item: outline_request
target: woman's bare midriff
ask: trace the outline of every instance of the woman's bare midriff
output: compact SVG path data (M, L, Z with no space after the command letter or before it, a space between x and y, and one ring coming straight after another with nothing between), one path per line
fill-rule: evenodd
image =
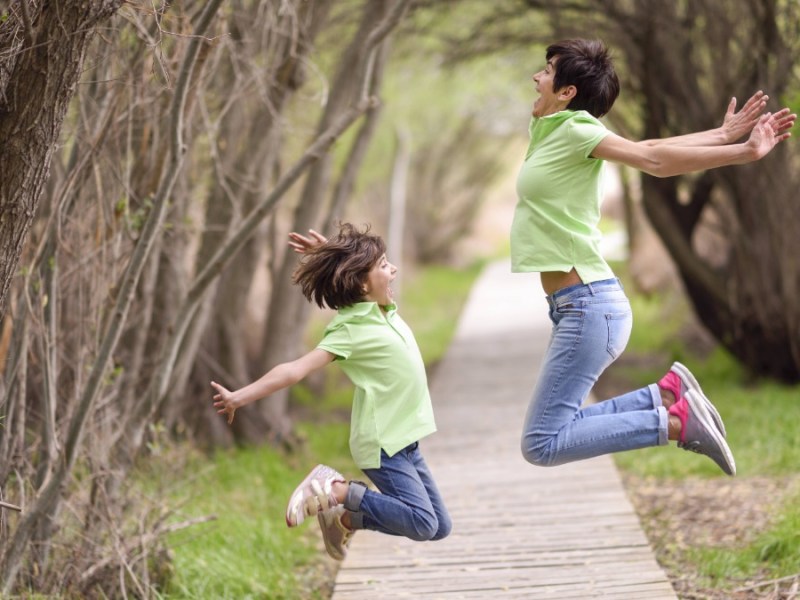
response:
M558 271L554 272L541 272L541 283L544 290L547 295L551 295L558 290L571 286L583 283L574 268L569 272Z

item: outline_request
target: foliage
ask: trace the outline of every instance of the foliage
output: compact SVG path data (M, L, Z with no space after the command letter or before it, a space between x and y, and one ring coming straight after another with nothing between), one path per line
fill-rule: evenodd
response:
M512 135L526 135L532 85L526 53L512 51L502 57L476 58L466 66L448 62L447 46L441 40L463 26L451 19L433 20L441 29L431 31L432 23L420 23L422 29L396 39L383 93L385 108L357 186L357 196L349 209L383 229L388 221L389 185L395 164L405 150L409 164L405 180L406 196L405 259L433 263L453 260L459 239L475 227L475 213L486 200L486 194L500 173L518 165L507 163L503 151ZM434 9L418 10L409 19L413 22L425 22L438 12Z

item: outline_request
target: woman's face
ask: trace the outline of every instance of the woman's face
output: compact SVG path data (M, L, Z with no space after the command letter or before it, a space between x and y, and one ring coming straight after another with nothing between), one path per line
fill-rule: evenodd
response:
M386 306L393 303L393 291L391 288L391 282L395 279L397 268L387 260L385 253L376 263L369 272L364 288L365 295L364 297L365 301L374 301L380 306Z
M536 85L536 91L540 93L533 106L532 115L536 117L540 117L556 113L566 108L572 97L563 98L563 93L557 93L553 88L553 80L555 76L556 62L557 57L552 57L547 63L544 69L540 71L533 76L533 80Z

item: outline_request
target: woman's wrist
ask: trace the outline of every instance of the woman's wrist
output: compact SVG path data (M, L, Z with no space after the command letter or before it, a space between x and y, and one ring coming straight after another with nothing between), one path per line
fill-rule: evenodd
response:
M720 127L715 130L715 132L719 140L719 145L726 145L731 144L737 141L732 135L731 133L727 131L724 127Z

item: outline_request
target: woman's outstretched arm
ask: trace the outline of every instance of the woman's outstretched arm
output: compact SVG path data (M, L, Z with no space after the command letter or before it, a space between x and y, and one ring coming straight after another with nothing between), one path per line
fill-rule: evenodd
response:
M668 143L654 144L650 141L634 142L612 133L606 136L595 148L592 153L593 157L620 163L627 165L657 177L666 177L730 165L742 164L761 159L779 143L790 137L790 130L796 118L787 108L775 113L767 113L761 116L753 127L747 140L743 142L720 145L685 145L677 143Z

